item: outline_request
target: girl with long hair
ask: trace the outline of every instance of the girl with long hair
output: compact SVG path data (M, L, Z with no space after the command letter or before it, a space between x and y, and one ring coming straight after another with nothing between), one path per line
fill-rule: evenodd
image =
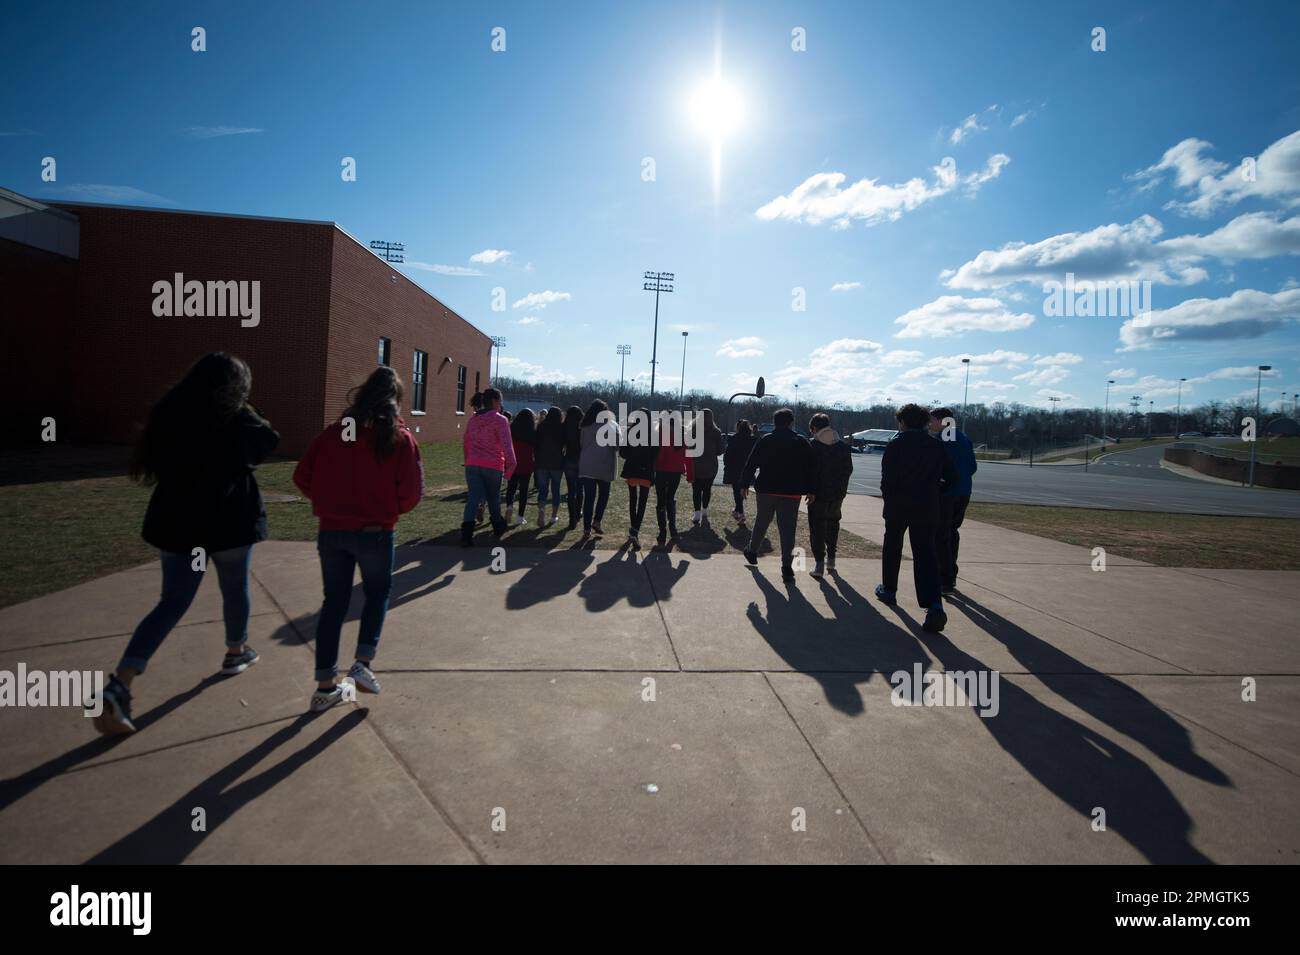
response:
M750 423L744 419L737 421L735 432L727 438L723 459L723 483L732 488L734 501L733 517L742 528L747 524L744 510L745 494L744 472L747 461L757 439Z
M538 428L535 458L535 472L538 488L538 527L556 523L558 518L561 482L565 472L565 430L562 410L553 406L546 412ZM550 518L548 522L545 511L548 498L551 502Z
M461 526L461 545L472 546L475 514L481 502L487 502L494 534L499 538L508 525L501 511L501 482L514 474L516 462L509 422L501 412L502 393L494 387L482 391L482 407L468 420L463 439L464 462L468 494Z
M533 410L525 408L518 413L511 422L511 439L517 465L508 482L506 494L506 524L514 523L516 527L526 524L525 513L533 478L536 438L536 425ZM514 503L516 491L519 499L518 520L514 522Z
M134 733L131 711L132 683L191 605L209 561L215 566L222 597L226 652L220 670L225 675L238 675L260 659L246 639L250 606L248 579L252 545L267 538L266 510L253 471L277 445L280 437L248 401L253 377L247 365L237 357L218 352L203 356L153 407L130 464L130 476L141 485L155 485L144 520L142 538L159 549L163 589L158 603L137 626L115 671L101 695L103 707L93 724L105 736Z
M701 448L698 457L687 456L688 478L691 484L694 510L692 520L693 526L700 526L708 523L708 511L713 483L718 474L719 460L725 440L721 431L716 427L712 410L707 408L692 421L693 438L692 445Z
M624 461L620 474L628 485L630 526L627 545L633 550L640 550L640 530L654 477L654 469L657 449L652 441L639 442L634 446L629 438L623 442L619 449L619 455ZM640 425L648 435L651 419L649 409L641 408L629 415L629 435Z
M579 475L582 485L582 502L583 540L587 539L594 531L597 536L604 535L601 523L608 500L611 485L615 475L621 432L616 422L603 422L603 416L608 413L608 404L597 398L590 405L582 420L580 439Z
M581 431L583 416L582 408L572 404L564 413L564 470L566 486L566 499L568 514L568 530L573 530L581 517L583 503L582 486L579 475L581 451Z
M349 404L338 422L325 429L312 443L292 474L295 483L312 504L313 514L319 518L318 549L325 598L317 621L315 647L317 688L309 703L312 711L325 710L343 699L347 681L363 692L380 693L380 686L372 670L391 592L395 530L399 516L415 508L423 495L423 471L418 445L398 413L403 394L402 381L390 367L376 367L363 384L349 392ZM364 599L355 657L344 684L337 681L340 636L358 568Z

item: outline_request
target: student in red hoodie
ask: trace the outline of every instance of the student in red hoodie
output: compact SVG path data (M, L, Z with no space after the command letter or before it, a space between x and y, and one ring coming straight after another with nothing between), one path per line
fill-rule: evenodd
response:
M656 497L656 516L659 528L658 543L661 547L669 540L676 542L679 536L676 524L676 496L682 477L686 472L686 457L680 412L660 412L660 421L657 438L658 450L655 460L654 484Z
M349 606L355 569L360 568L364 601L355 660L347 676L363 692L380 693L380 687L371 668L377 649L390 594L394 551L394 529L399 516L417 506L423 494L423 470L417 444L398 413L404 387L392 368L380 367L348 395L350 403L338 423L329 427L314 440L294 471L293 480L310 502L319 521L318 545L324 588L324 602L316 625L316 691L311 698L312 711L326 710L343 699L344 686L336 682L341 628Z

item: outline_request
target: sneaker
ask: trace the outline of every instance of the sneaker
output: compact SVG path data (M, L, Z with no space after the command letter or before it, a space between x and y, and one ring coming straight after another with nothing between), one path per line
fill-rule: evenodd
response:
M595 522L592 527L593 533L597 536L603 536L603 528L599 522Z
M828 555L825 562L825 568L828 573L835 573L836 567L835 557L832 555Z
M630 531L629 538L629 544L631 549L635 551L640 549L639 531Z
M224 675L234 675L242 672L257 662L260 658L258 653L249 646L245 645L243 649L238 651L227 652L223 660L221 672Z
M941 632L947 624L947 616L941 604L936 604L928 610L924 621L922 625L922 629L927 632L936 634Z
M352 680L360 691L375 694L381 693L381 687L372 670L365 664L358 660L354 662L348 673L348 677Z
M732 515L733 519L739 523L743 523L745 517L738 511L733 511Z
M746 560L750 565L756 565L758 561L758 554L751 548L745 548L743 552Z
M128 735L135 732L136 728L131 720L131 695L127 687L115 675L110 678L101 695L102 711L93 721L96 729L104 736L121 735Z
M325 690L318 688L314 691L310 701L310 712L319 712L329 709L343 700L344 696L344 689L342 684L336 684L331 689Z
M548 526L556 524L558 521L558 512L559 508L557 504L552 510L549 521Z
M693 512L692 519L692 526L698 527L701 523L702 517L702 512L698 510Z
M883 584L879 584L875 589L874 594L877 599L888 606L895 606L897 602L895 592L886 590Z
M521 513L513 522L513 526L518 527L526 526L527 522L524 516Z
M823 562L817 562L811 573L812 578L820 580L823 579L825 571L825 567Z

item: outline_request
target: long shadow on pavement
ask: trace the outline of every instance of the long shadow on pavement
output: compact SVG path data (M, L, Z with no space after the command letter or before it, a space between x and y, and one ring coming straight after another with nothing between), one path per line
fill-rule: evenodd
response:
M1004 646L1034 676L1060 696L1099 721L1126 735L1153 752L1167 763L1197 778L1222 786L1232 785L1230 778L1195 751L1188 731L1170 715L1128 684L1087 666L1058 648L1032 634L965 595L955 593L950 601L974 623Z
M1008 679L999 679L998 714L985 719L972 710L970 715L984 727L998 744L1035 779L1080 815L1080 826L1090 826L1095 807L1105 809L1107 828L1115 831L1153 864L1205 864L1213 861L1192 846L1188 838L1193 821L1176 797L1148 765L1114 742L1051 707ZM908 615L893 607L898 618L947 671L977 671L990 669L943 637L926 634Z
M819 585L834 616L826 618L807 599L796 584L784 584L779 588L755 569L752 574L764 598L767 612L761 612L756 601L749 604L746 613L753 628L792 669L814 677L822 687L828 702L837 710L856 717L865 709L857 684L868 681L875 672L885 675L900 669L910 671L915 663L927 668L930 660L907 633L882 618L877 610L842 578L837 578L837 588L823 581Z
M365 720L368 710L359 709L345 715L316 739L263 772L228 789L229 785L244 775L278 748L291 740L321 714L303 714L202 782L141 826L87 860L85 864L178 864L184 862L206 838L245 805L263 795ZM192 809L202 806L206 813L206 830L195 832L192 827Z

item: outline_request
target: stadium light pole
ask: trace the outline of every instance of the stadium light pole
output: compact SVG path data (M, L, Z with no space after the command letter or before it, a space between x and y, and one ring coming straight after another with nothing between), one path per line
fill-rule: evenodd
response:
M1257 396L1255 414L1255 440L1251 442L1251 450L1248 486L1253 487L1254 483L1256 459L1256 446L1258 442L1260 426L1259 422L1260 414L1260 400L1263 372L1271 370L1272 366L1260 364L1257 368Z
M1154 405L1154 401L1152 398L1149 402L1149 409L1147 417L1147 439L1151 438L1152 434L1152 422Z
M684 372L686 357L686 349L687 345L688 331L682 331L683 345L683 352L681 376L679 383L679 409L683 402L684 390Z
M1142 397L1139 395L1131 395L1130 402L1131 412L1132 416L1136 416ZM1130 422L1133 426L1133 430L1136 435L1136 426L1131 418Z
M499 376L499 367L500 349L506 346L507 342L505 337L501 336L492 336L491 339L492 344L496 351L496 371L493 376L494 382Z
M1183 377L1179 379L1177 408L1176 415L1176 422L1174 432L1174 437L1176 441L1179 436L1181 421L1181 389L1183 384L1187 379Z
M1055 447L1055 435L1056 413L1057 406L1061 399L1059 396L1049 396L1049 399L1052 403L1052 424L1051 439L1053 447Z
M968 401L969 383L971 359L968 356L960 360L966 366L965 387L963 401L963 427L965 424L965 418L968 417Z
M624 390L624 377L626 356L631 353L631 345L621 344L617 346L617 354L621 356L620 367L620 395L622 395Z
M649 409L654 410L655 376L657 365L657 334L659 303L660 293L669 293L673 292L674 273L666 272L654 272L646 271L644 275L643 290L655 291L654 333L653 333L651 365L652 369L649 402Z

